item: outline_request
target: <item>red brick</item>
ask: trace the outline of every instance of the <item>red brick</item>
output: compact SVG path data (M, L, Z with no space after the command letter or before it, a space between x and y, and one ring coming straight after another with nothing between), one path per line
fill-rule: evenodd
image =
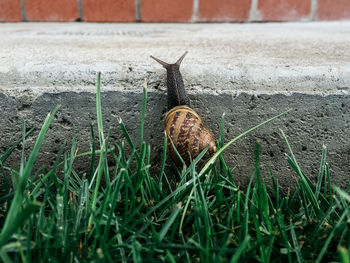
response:
M288 21L306 19L310 18L311 6L311 0L258 0L258 11L260 15L261 20L266 21Z
M251 7L251 0L199 0L198 17L199 21L218 21L216 22L225 21L229 22L240 21L245 21L249 19L249 15Z
M79 17L78 12L78 0L26 0L25 3L26 13L26 17L28 21L74 21Z
M350 19L350 1L348 0L318 0L317 15L317 19L320 20L337 20Z
M21 4L20 0L0 0L0 21L11 22L17 22L22 20L21 9Z
M141 21L148 22L186 22L191 20L193 13L193 0L141 0Z
M83 21L109 22L130 22L135 21L135 0L83 0Z

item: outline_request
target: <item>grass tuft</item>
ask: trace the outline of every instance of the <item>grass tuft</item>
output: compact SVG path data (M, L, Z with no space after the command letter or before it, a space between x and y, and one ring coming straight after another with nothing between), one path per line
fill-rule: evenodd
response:
M73 139L70 150L59 152L53 165L45 171L36 169L34 164L57 107L46 118L31 152L27 160L23 150L19 169L7 166L6 161L20 143L24 150L26 139L32 131L27 132L24 124L22 137L7 148L0 156L0 171L3 177L12 176L12 186L1 190L6 193L0 199L0 257L3 262L143 262L292 262L349 262L350 238L349 189L341 189L332 185L326 146L322 148L317 182L313 183L299 165L285 133L280 130L289 152L285 161L294 171L298 178L295 192L280 196L279 182L273 177L273 171L266 175L260 170L260 158L261 146L257 144L252 165L252 173L247 189L239 189L234 179L238 175L226 165L222 152L238 140L262 126L286 114L282 113L255 126L224 144L224 113L221 119L217 153L200 170L197 166L205 151L189 165L173 172L179 179L176 186L171 184L165 171L166 149L166 136L164 135L160 174L154 175L150 174L151 147L144 140L144 124L147 120L146 112L147 100L147 83L144 84L140 126L140 137L134 142L121 118L119 123L124 139L110 146L108 133L103 129L101 94L101 74L97 75L96 112L97 134L92 121L90 125L91 135L91 148L89 152L77 154L77 139ZM83 156L89 156L92 162L87 165L88 175L75 169L74 161ZM265 177L271 176L272 187L268 188ZM113 160L113 165L106 159Z

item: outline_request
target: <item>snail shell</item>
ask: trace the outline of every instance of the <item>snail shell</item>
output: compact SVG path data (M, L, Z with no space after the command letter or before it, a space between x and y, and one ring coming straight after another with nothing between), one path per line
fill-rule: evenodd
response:
M212 154L216 152L216 146L214 138L211 132L204 127L201 119L197 113L192 109L190 107L190 101L186 93L181 73L179 69L182 61L187 53L187 50L178 60L175 64L170 64L152 56L151 57L162 65L167 70L167 75L168 112L165 119L165 129L167 136L167 150L168 154L174 161L178 165L182 165L175 151L172 146L171 141L172 141L178 152L187 165L194 159L207 147L210 147L203 159L209 158Z
M167 114L165 120L165 130L168 138L167 143L167 150L168 154L177 164L181 163L176 153L171 144L170 138L171 139L178 152L187 165L190 163L190 160L196 158L205 148L209 146L208 150L203 159L209 158L217 150L214 138L211 132L204 127L201 119L195 110L183 105L172 108Z

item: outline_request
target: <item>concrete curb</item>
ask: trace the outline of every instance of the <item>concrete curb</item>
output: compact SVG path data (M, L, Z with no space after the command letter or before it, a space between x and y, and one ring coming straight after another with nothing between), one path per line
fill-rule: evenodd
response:
M329 161L334 181L343 186L350 173L349 164L350 76L350 22L322 23L227 24L86 24L82 23L52 24L27 23L23 24L1 24L0 29L0 107L2 113L0 147L2 152L14 134L20 134L21 120L26 119L28 127L39 127L48 111L58 104L62 106L48 135L39 164L49 164L62 142L77 134L80 151L89 149L89 116L95 116L95 87L97 71L102 71L102 102L106 127L111 127L112 140L119 141L122 137L116 120L121 116L133 137L137 138L142 97L142 85L144 78L148 79L149 98L147 107L145 138L151 145L153 154L152 159L156 170L159 162L162 144L163 116L166 110L165 70L149 58L151 54L169 62L175 61L185 49L190 51L180 68L194 108L198 111L217 138L221 114L226 113L226 124L225 139L230 139L252 126L287 109L294 109L289 115L261 129L239 142L225 153L226 160L235 170L237 181L245 185L251 174L253 167L253 151L256 139L262 142L262 165L265 176L270 166L284 190L294 183L295 174L288 168L283 156L287 149L279 134L279 128L283 129L288 136L302 167L313 180L317 177L320 155L323 143L328 147ZM14 155L8 164L19 164Z

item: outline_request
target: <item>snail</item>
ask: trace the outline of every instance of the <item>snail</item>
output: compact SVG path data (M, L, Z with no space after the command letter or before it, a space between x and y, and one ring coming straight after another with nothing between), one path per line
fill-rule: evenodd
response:
M190 101L186 93L182 77L179 69L182 61L187 54L187 50L174 64L170 64L152 56L150 57L160 63L167 70L167 87L168 111L165 117L165 130L167 137L167 150L168 154L178 166L181 164L180 160L172 146L171 141L172 141L178 152L186 164L189 165L191 159L196 158L206 147L210 147L203 158L207 159L217 151L213 134L208 129L204 128L203 123L200 117L190 106Z

